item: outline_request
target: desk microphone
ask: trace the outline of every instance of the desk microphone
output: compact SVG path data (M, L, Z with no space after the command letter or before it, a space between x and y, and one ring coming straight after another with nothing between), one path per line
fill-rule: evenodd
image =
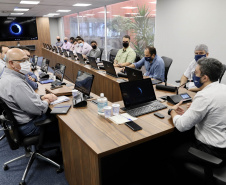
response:
M177 90L177 87L171 86L167 86L167 82L165 82L165 85L158 84L156 85L156 89L161 90L163 90L167 91L174 92Z
M183 84L178 87L177 87L176 91L176 95L178 95L178 92L179 88L183 86L189 82L193 82L193 80L187 80L187 82Z

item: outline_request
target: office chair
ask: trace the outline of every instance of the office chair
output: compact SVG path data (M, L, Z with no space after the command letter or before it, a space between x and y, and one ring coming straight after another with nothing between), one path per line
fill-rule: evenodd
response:
M205 184L210 185L226 185L226 164L222 162L224 161L223 160L212 155L199 150L192 147L190 147L188 151L191 154L199 159L202 163L198 164L195 164L190 162L186 162L185 165L185 169L189 172L197 177L201 180L204 181Z
M0 141L4 139L5 138L5 134L4 133L1 137L0 135ZM0 131L4 131L4 128L2 124L1 125L2 129L1 127ZM3 111L0 107L0 117Z
M118 51L120 50L118 49L112 49L110 50L109 61L111 61L113 64Z
M171 65L173 61L172 59L164 56L160 57L163 59L165 66L165 83L167 83L168 72Z
M223 65L223 69L221 75L219 79L219 83L221 83L222 78L226 70L226 65L224 63Z
M100 59L101 62L102 60L102 56L104 48L99 48L101 52Z
M23 175L22 180L19 184L21 185L25 185L25 179L30 168L34 160L37 158L44 160L52 164L58 168L56 173L59 173L63 171L63 169L60 165L48 158L43 155L42 152L51 151L49 150L57 149L57 147L47 148L46 149L42 148L42 145L44 136L44 132L42 130L40 134L41 135L31 136L27 136L23 137L20 133L18 129L18 124L14 117L14 116L9 108L6 104L1 98L0 101L0 106L3 110L3 114L0 117L0 121L4 128L4 131L8 142L11 149L14 150L18 149L22 145L25 149L25 154L9 161L5 163L3 167L4 171L9 169L8 163L9 164L15 161L24 157L29 157L29 160ZM51 119L47 119L39 122L35 122L36 126L44 126L54 121Z

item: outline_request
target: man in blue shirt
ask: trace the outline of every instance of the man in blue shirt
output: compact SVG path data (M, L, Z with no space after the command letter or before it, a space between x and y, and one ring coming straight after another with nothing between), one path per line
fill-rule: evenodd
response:
M127 67L136 68L140 68L143 66L145 66L146 72L144 75L144 76L148 76L151 78L152 78L163 81L165 80L165 65L163 59L156 54L156 49L153 47L147 46L145 49L144 53L144 57L139 61L135 63L134 63Z

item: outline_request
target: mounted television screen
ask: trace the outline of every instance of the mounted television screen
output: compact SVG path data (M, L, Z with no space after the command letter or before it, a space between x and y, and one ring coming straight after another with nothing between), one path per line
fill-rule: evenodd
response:
M38 40L37 28L36 23L36 18L32 17L0 17L0 26L1 24L0 33L0 41L6 41L33 40Z

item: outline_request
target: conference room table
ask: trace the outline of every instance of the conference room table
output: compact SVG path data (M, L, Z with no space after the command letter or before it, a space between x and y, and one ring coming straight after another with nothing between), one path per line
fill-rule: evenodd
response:
M101 172L103 158L142 144L165 135L169 133L173 132L174 128L171 117L167 113L168 109L173 105L167 102L163 103L168 106L168 108L158 111L166 117L163 119L157 118L153 112L139 117L135 122L142 127L142 130L134 132L124 124L118 125L105 118L97 113L97 105L89 100L86 107L80 108L70 108L69 112L65 115L61 114L57 115L59 126L64 167L66 179L70 185L102 185L103 174ZM171 95L175 93L160 90L156 90L154 85L155 92L157 98L166 95ZM43 85L39 84L38 94L42 95L46 93L45 89L50 87L50 84L45 84ZM68 102L61 103L62 105L67 104L72 104L72 99L70 95L70 101ZM194 93L188 91L189 96L193 97ZM179 92L187 92L185 89L180 89ZM99 97L93 93L92 93L93 98ZM122 106L123 102L121 101L116 102ZM64 82L71 83L65 79ZM107 104L111 105L110 100ZM73 85L72 87L66 87L73 89ZM52 104L50 108L54 107Z

